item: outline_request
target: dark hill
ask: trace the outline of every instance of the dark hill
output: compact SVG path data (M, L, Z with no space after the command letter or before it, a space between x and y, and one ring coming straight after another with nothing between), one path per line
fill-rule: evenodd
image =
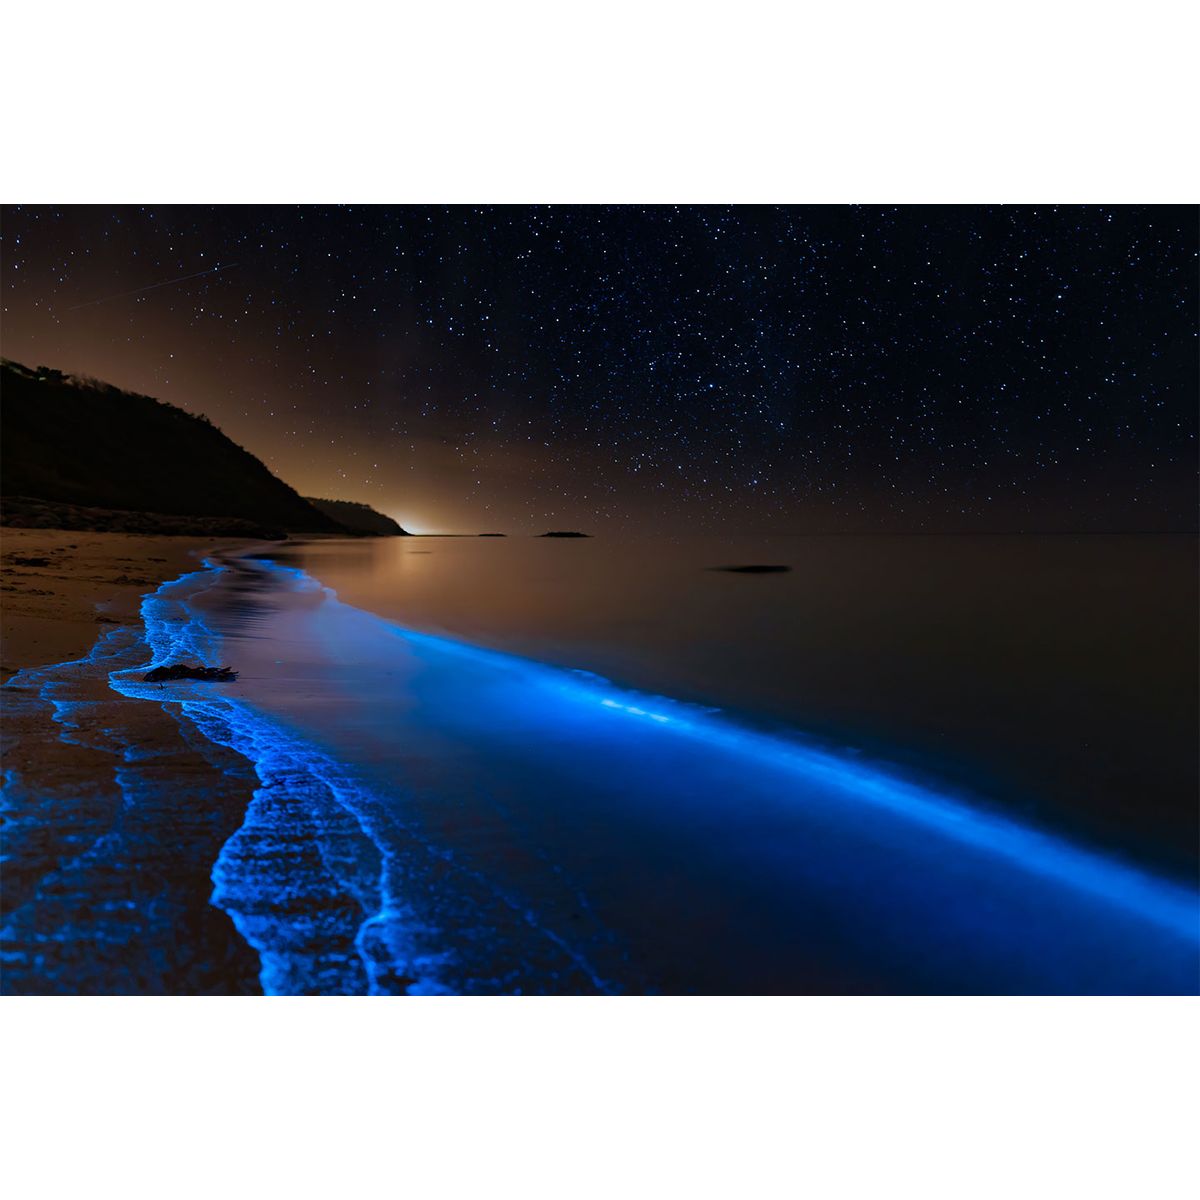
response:
M34 371L7 360L0 364L0 485L4 494L79 506L176 516L235 518L290 532L345 532L330 516L315 509L250 453L238 446L208 420L166 403L103 384L83 381L46 368Z
M391 518L378 512L364 503L304 497L309 504L337 522L351 532L369 536L408 536L407 531Z

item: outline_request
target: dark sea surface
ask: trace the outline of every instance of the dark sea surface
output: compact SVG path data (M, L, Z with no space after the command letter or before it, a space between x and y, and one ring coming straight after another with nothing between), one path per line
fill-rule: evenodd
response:
M1195 992L1200 984L1200 914L1196 886L1196 540L1174 537L785 538L758 542L420 538L294 543L211 564L145 598L142 637L23 682L77 732L95 719L107 743L129 760L127 714L153 704L171 716L189 743L208 744L224 808L250 773L253 796L211 862L211 900L257 957L261 989L275 993L852 993ZM45 917L62 886L45 884L17 915L15 963L35 982L46 940L72 972L90 953L72 931L91 888L88 855L72 866L70 915ZM124 861L172 836L170 782L134 776L123 785L125 811L151 815L106 844ZM237 683L145 684L145 666L184 659L238 668ZM786 564L789 572L728 573L712 567ZM137 708L89 699L106 675L110 691Z
M1197 538L1189 536L897 536L647 540L420 538L316 543L288 548L277 560L306 569L345 601L404 625L568 667L592 670L624 685L726 710L760 727L799 732L882 757L1020 813L1190 877L1200 857ZM788 565L788 574L736 575L709 568L745 564Z
M231 565L191 603L222 660L240 668L239 702L271 723L248 753L295 792L304 776L322 781L314 826L323 875L295 863L295 815L274 786L218 862L216 898L265 957L268 990L303 990L312 971L288 952L296 912L342 922L366 977L327 986L464 991L1191 991L1197 986L1195 541L1183 538L987 538L798 538L756 543L434 538L308 543ZM710 568L752 564L789 565L790 572L745 576ZM216 717L211 736L236 746L241 726Z

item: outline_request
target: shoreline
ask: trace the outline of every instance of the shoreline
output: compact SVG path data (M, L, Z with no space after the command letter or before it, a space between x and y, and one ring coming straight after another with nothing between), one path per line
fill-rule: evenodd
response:
M12 869L5 882L5 993L323 993L505 990L516 983L514 960L533 972L519 991L572 979L567 991L592 990L572 972L615 947L603 922L583 937L584 906L556 874L492 878L490 858L473 864L474 842L437 823L457 803L485 825L496 815L469 805L495 788L520 810L494 829L532 829L558 840L563 810L547 825L532 779L571 787L588 831L533 857L589 872L597 828L606 827L613 857L655 840L653 813L663 797L644 778L647 751L667 764L688 805L729 821L732 834L759 838L709 776L736 769L739 793L758 796L762 821L778 823L801 868L780 875L778 899L789 900L796 879L808 879L820 904L838 895L852 925L870 897L823 884L823 865L804 861L814 828L860 869L864 855L905 901L904 858L923 876L932 843L950 842L975 864L1004 910L1023 911L1041 891L1108 930L1105 905L1153 928L1155 945L1179 933L1191 895L1031 827L998 818L866 764L758 733L725 719L520 657L408 629L342 601L299 568L232 563L233 614L259 596L302 646L337 645L349 656L329 674L322 654L291 658L282 684L270 628L254 624L246 641L192 609L194 593L209 591L201 558L269 551L266 542L162 544L166 539L63 532L4 546L7 579L26 600L16 615L20 632L76 651L48 666L25 664L4 690ZM447 776L423 813L419 793L406 794L404 820L350 747L325 740L315 697L357 708L349 730L376 730L400 763L465 764L464 777ZM216 661L209 633L248 653L247 694L163 691L142 679L146 663L175 655ZM871 991L894 985L835 953L818 938L791 995L825 985ZM509 947L507 957L441 980L444 936L455 954L478 940L483 912L489 939ZM594 826L576 779L589 755L612 795L654 798L621 814L606 800ZM607 973L585 972L596 990L642 990L636 964L665 962L650 940ZM774 988L782 932L742 951L748 963ZM1044 988L1055 980L1000 933L993 949ZM431 744L483 745L476 778L461 757L429 759ZM544 898L544 906L514 922L506 891L519 885ZM288 609L265 596L281 591L325 589L325 602ZM413 704L398 723L379 704L406 677ZM726 975L699 976L680 962L679 991L729 987ZM347 662L366 688L339 697L332 685ZM504 718L497 729L472 722L482 694ZM714 851L701 835L687 861L700 872ZM1084 954L1076 987L1110 969ZM805 803L778 805L779 776ZM951 920L926 949L958 937ZM770 906L755 912L773 930L781 918ZM131 614L131 590L155 595ZM642 917L633 915L626 933L644 936ZM546 938L571 960L547 959ZM245 587L247 571L275 588ZM620 886L604 902L624 912ZM723 880L724 850L709 866ZM650 852L647 875L664 860ZM597 879L578 883L589 897ZM546 742L547 722L561 735ZM171 576L156 588L151 573Z
M957 892L962 874L937 849L951 844L970 867L969 912L981 888L1010 920L990 928L984 945L961 943L955 904L916 941L922 952L892 967L962 988L968 959L986 976L1002 958L1032 991L1061 986L1056 971L1076 987L1137 986L1138 973L1167 967L1166 943L1188 925L1192 891L1020 819L982 811L874 765L747 730L735 721L502 651L415 631L341 600L298 568L262 563L238 569L262 577L259 587L232 580L233 620L214 628L246 666L239 692L256 717L302 741L303 757L334 761L354 792L347 805L389 866L372 895L370 926L394 932L411 983L412 934L437 931L458 953L493 942L510 947L505 971L546 950L498 907L488 920L489 939L478 938L483 880L496 893L539 897L529 911L557 946L582 946L608 988L638 990L642 970L669 991L723 990L745 975L719 954L709 976L691 955L675 962L653 932L674 922L646 919L645 908L691 888L710 869L720 896L727 866L726 847L707 840L707 822L728 822L731 837L786 846L790 862L779 870L745 929L758 931L754 946L737 941L736 952L769 992L780 986L778 949L805 923L796 888L853 925L860 907L879 919L880 879L892 903L921 905L908 880L928 878L931 891ZM860 961L843 962L820 934L787 989L791 995L836 983L851 990L892 990L895 980ZM295 823L279 795L246 823L247 843L288 849L282 835ZM306 763L254 736L264 785L283 781L293 794ZM1145 926L1145 940L1158 946L1158 963L1144 945L1127 975L1111 975L1127 921ZM849 873L863 872L877 884L866 892L827 878L827 852L809 861L815 843L842 849ZM260 887L265 872L243 852L235 855L243 885L259 926L271 910ZM630 862L629 878L684 872L664 893L626 888L621 879L596 868L605 861ZM489 990L500 977L488 958L458 964L464 975L443 980L454 990ZM1024 910L1048 907L1061 915L1041 922L1039 937L1058 949L1042 963L1021 934ZM332 862L366 864L356 834L332 828ZM1061 928L1071 911L1099 938L1095 952L1074 949ZM326 591L324 601L289 604L285 596L310 597L316 587ZM384 876L405 880L406 887L388 896ZM421 859L426 846L437 848L434 874ZM281 669L278 648L285 641L295 652ZM672 807L689 815L686 823L662 818ZM609 925L631 943L609 941ZM732 791L711 781L736 778ZM746 824L747 804L759 815Z
M31 529L3 526L0 535L0 683L20 671L78 659L88 654L105 629L120 625L141 626L139 609L142 597L183 572L196 569L206 554L233 552L259 544L245 539L223 539L64 530Z
M243 821L254 787L246 763L218 747L199 743L162 704L131 704L109 687L109 671L123 663L136 668L150 657L140 603L165 582L198 568L204 555L241 549L247 541L4 528L0 536L3 567L1 664L7 860L2 897L4 934L3 994L257 994L261 964L224 912L212 906L212 862Z

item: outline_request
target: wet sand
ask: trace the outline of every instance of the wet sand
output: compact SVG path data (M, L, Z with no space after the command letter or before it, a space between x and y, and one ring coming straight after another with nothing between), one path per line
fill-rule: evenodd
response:
M209 905L211 862L241 821L253 785L246 766L191 735L162 704L128 702L108 687L108 671L125 659L132 665L148 660L138 611L141 597L169 579L199 567L201 554L216 547L199 539L5 528L0 535L3 575L0 597L6 866L2 894L4 994L252 993L258 991L258 957L238 938L225 914Z
M136 536L127 534L12 528L0 528L0 673L6 678L20 669L65 661L86 655L107 624L137 622L140 597L183 572L198 568L200 556L210 550L228 549L240 543L167 536Z

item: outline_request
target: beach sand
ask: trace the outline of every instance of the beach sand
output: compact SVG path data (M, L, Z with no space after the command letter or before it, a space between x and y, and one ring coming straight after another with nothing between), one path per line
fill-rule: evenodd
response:
M141 596L156 589L161 582L198 567L204 552L230 548L238 543L180 537L15 528L0 528L0 676L7 678L20 669L70 660L87 654L106 625L136 623Z
M129 700L107 686L110 666L138 665L150 655L141 638L140 599L164 581L199 568L203 553L245 544L176 537L5 528L0 532L2 637L0 648L6 863L2 893L5 994L253 993L259 990L257 957L236 934L227 916L210 905L212 862L243 819L255 782L247 763L191 738L167 705Z

